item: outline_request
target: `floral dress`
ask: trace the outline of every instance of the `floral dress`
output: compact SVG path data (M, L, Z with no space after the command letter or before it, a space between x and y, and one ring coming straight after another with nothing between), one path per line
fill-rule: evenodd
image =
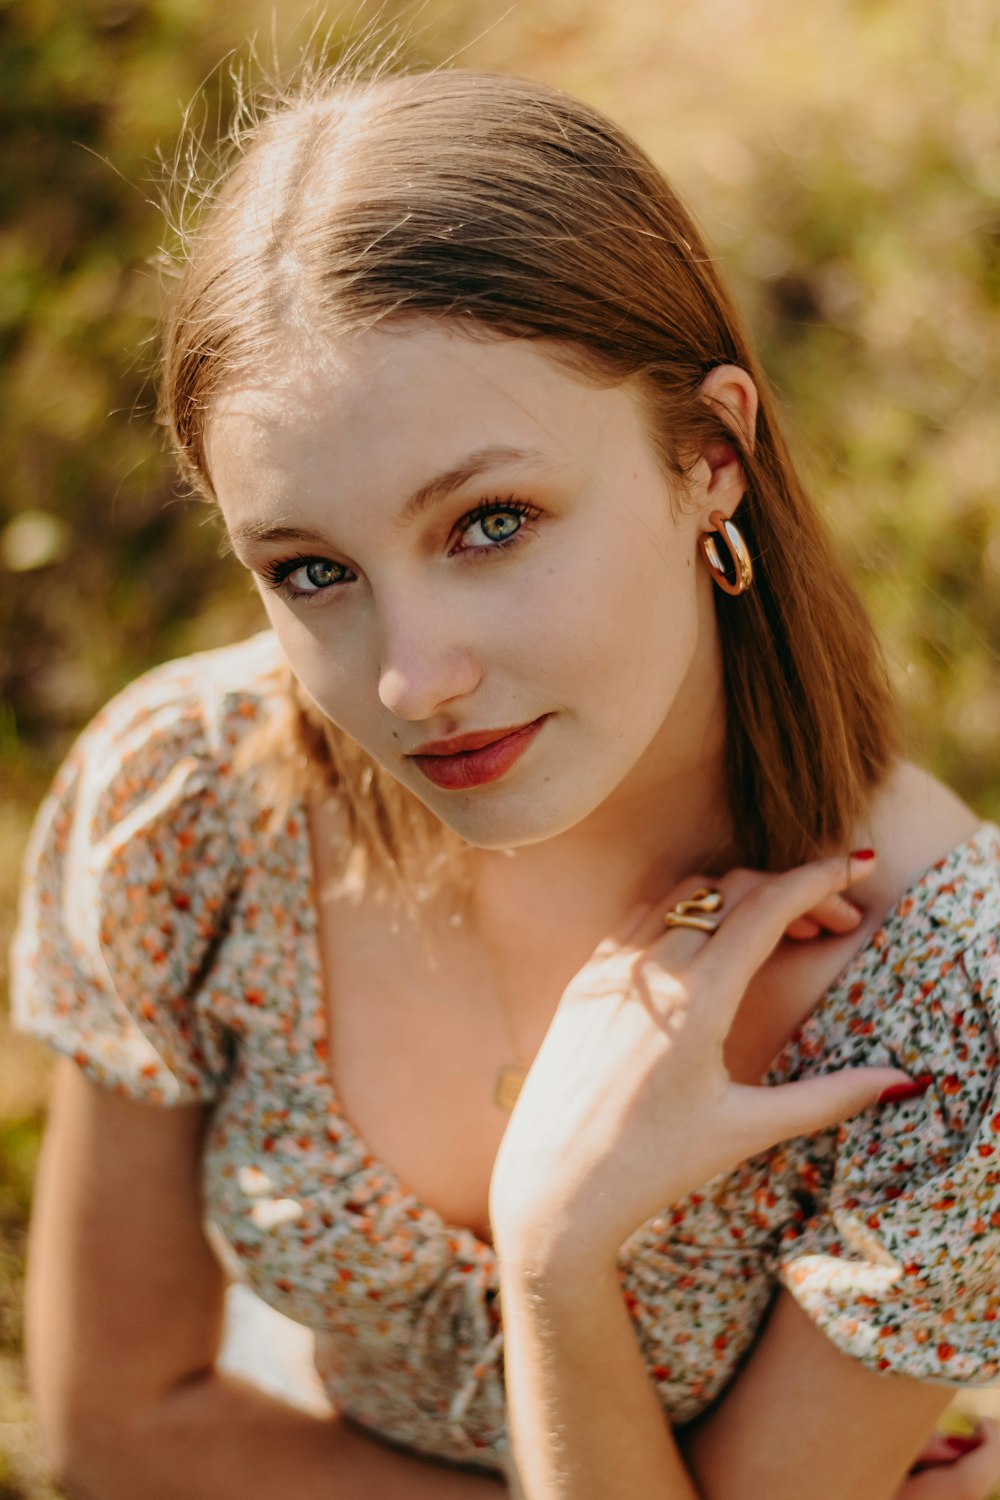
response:
M233 765L238 746L282 704L280 649L269 631L236 646L195 655L148 672L111 702L79 737L39 812L30 845L14 952L14 1020L72 1058L98 1084L154 1106L207 1106L202 1182L206 1230L230 1277L314 1334L317 1373L333 1406L384 1437L428 1454L502 1469L506 1453L502 1310L494 1250L467 1229L448 1225L369 1152L332 1090L308 833L301 801L272 834L252 776ZM890 1064L934 1079L927 1094L760 1154L651 1218L621 1246L618 1275L650 1377L672 1422L694 1419L730 1381L780 1283L840 1348L872 1369L952 1384L989 1384L1000 1375L1000 1118L998 1032L1000 1017L1000 831L987 823L917 879L773 1061L771 1084L856 1064Z

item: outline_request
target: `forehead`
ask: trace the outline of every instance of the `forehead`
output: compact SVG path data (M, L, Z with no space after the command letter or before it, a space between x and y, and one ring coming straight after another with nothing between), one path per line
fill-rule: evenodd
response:
M209 470L222 503L247 481L280 490L284 475L298 494L318 483L351 484L363 476L379 490L411 486L417 476L457 461L473 447L518 448L562 461L592 462L597 448L639 430L639 404L625 387L602 387L574 372L535 341L471 336L429 320L369 331L347 343L290 347L264 365L254 379L221 393L207 425L206 446Z

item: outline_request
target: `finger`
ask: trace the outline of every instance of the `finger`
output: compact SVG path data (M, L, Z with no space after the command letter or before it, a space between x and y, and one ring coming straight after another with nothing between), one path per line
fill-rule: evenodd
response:
M716 892L722 897L722 904L717 913L709 914L720 927L728 911L738 900L770 878L760 872L736 869L716 878L692 876L673 889L664 904L652 903L646 908L645 917L639 919L631 939L634 946L644 947L663 942L669 932L669 947L658 952L658 958L673 968L683 967L705 948L712 933L694 927L668 926L665 922L666 912L704 891ZM784 935L800 940L810 940L819 935L820 927L809 912L795 919L785 930ZM815 910L828 915L836 896L827 896L816 905Z
M962 1496L970 1500L986 1500L1000 1480L1000 1430L994 1421L987 1419L980 1425L981 1441L970 1451L953 1455L950 1460L921 1469L919 1461L913 1474L904 1484L900 1493L904 1500L959 1500Z
M777 1086L735 1086L743 1097L746 1110L754 1115L754 1123L746 1127L746 1135L757 1142L752 1151L761 1151L798 1136L812 1134L839 1123L877 1104L883 1091L914 1081L901 1070L892 1068L850 1068L826 1075ZM882 1108L900 1107L887 1102Z
M855 903L839 893L835 893L820 902L810 910L794 920L785 930L784 937L799 940L812 940L824 931L840 935L853 931L861 921L863 912Z
M733 899L734 888L748 889L751 882L761 877L748 875L741 887L734 887L734 883L743 877L744 872L732 872L723 878L693 875L678 884L664 897L647 905L644 919L640 924L634 938L636 946L648 946L663 937L665 931L664 918L667 911L705 891L718 891L722 896L723 905L715 915L721 918L727 903ZM669 929L679 935L692 929Z
M812 863L760 880L728 910L717 932L691 961L709 992L717 995L721 1003L735 1010L750 979L772 953L789 924L843 888L849 881L854 860L847 866L842 856ZM740 983L727 983L735 976Z
M644 946L657 940L662 934L662 915L668 908L690 897L699 889L713 889L722 892L725 907L731 909L737 901L763 882L774 877L748 869L734 869L722 876L692 875L672 889L662 903L650 902L632 910L646 913L646 919L632 938L636 945ZM822 929L839 932L853 931L863 914L863 910L847 897L840 894L839 890L825 896L796 920L803 923L812 923ZM874 856L867 854L862 858L842 857L843 879L839 881L839 887L847 887L863 880L872 873ZM804 928L801 935L807 936Z
M986 1418L981 1425L983 1437L980 1445L958 1461L962 1466L966 1478L972 1487L967 1493L978 1495L984 1495L1000 1482L1000 1428L994 1420Z
M851 932L858 926L863 914L861 908L848 898L838 892L821 901L803 915L802 919L815 923L820 929L839 934Z
M787 939L792 939L798 941L806 941L814 939L819 936L821 930L819 925L808 917L804 916L796 919L787 926L783 935Z
M983 1434L981 1430L967 1437L945 1432L935 1431L926 1442L910 1469L911 1473L920 1472L922 1468L930 1468L941 1465L950 1465L955 1463L957 1459L969 1453L983 1442Z
M641 946L639 936L648 925L653 907L660 904L649 901L643 901L632 906L613 930L598 943L593 953L591 961L611 956L624 947Z
M779 878L748 870L734 870L721 877L691 876L672 891L664 909L656 903L646 903L644 917L640 916L629 940L636 947L648 946L664 938L663 919L665 910L690 897L702 889L719 890L723 897L723 906L718 915L719 925L737 902L765 882ZM861 919L861 910L837 891L827 891L809 910L794 918L786 928L783 935L799 941L814 940L823 929L842 934L854 930ZM690 928L670 928L669 963L673 966L684 965L705 948L709 935ZM838 885L842 886L854 879L862 879L872 871L871 859L854 861L854 869L847 860L838 858L832 863Z

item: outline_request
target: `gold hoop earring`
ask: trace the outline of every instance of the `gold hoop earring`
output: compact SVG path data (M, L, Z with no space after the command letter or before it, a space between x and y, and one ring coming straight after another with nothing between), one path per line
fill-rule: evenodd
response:
M750 588L753 580L753 569L750 555L743 537L736 525L719 510L710 514L710 519L716 531L702 535L698 541L715 584L727 594L738 595ZM730 556L736 580L731 582L722 564L716 544L717 534L724 541Z

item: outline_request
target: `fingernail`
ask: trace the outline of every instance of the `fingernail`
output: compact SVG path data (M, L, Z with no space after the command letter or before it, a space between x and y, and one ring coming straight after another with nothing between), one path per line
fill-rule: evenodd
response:
M867 848L851 851L849 855L851 859L862 861L866 861L876 858L876 853L874 849Z
M983 1444L985 1433L974 1434L969 1435L948 1434L945 1440L949 1448L957 1455L966 1454L973 1451Z
M885 1090L878 1096L876 1103L881 1104L893 1102L900 1102L921 1096L927 1091L933 1080L931 1075L925 1074L907 1082L891 1086Z

